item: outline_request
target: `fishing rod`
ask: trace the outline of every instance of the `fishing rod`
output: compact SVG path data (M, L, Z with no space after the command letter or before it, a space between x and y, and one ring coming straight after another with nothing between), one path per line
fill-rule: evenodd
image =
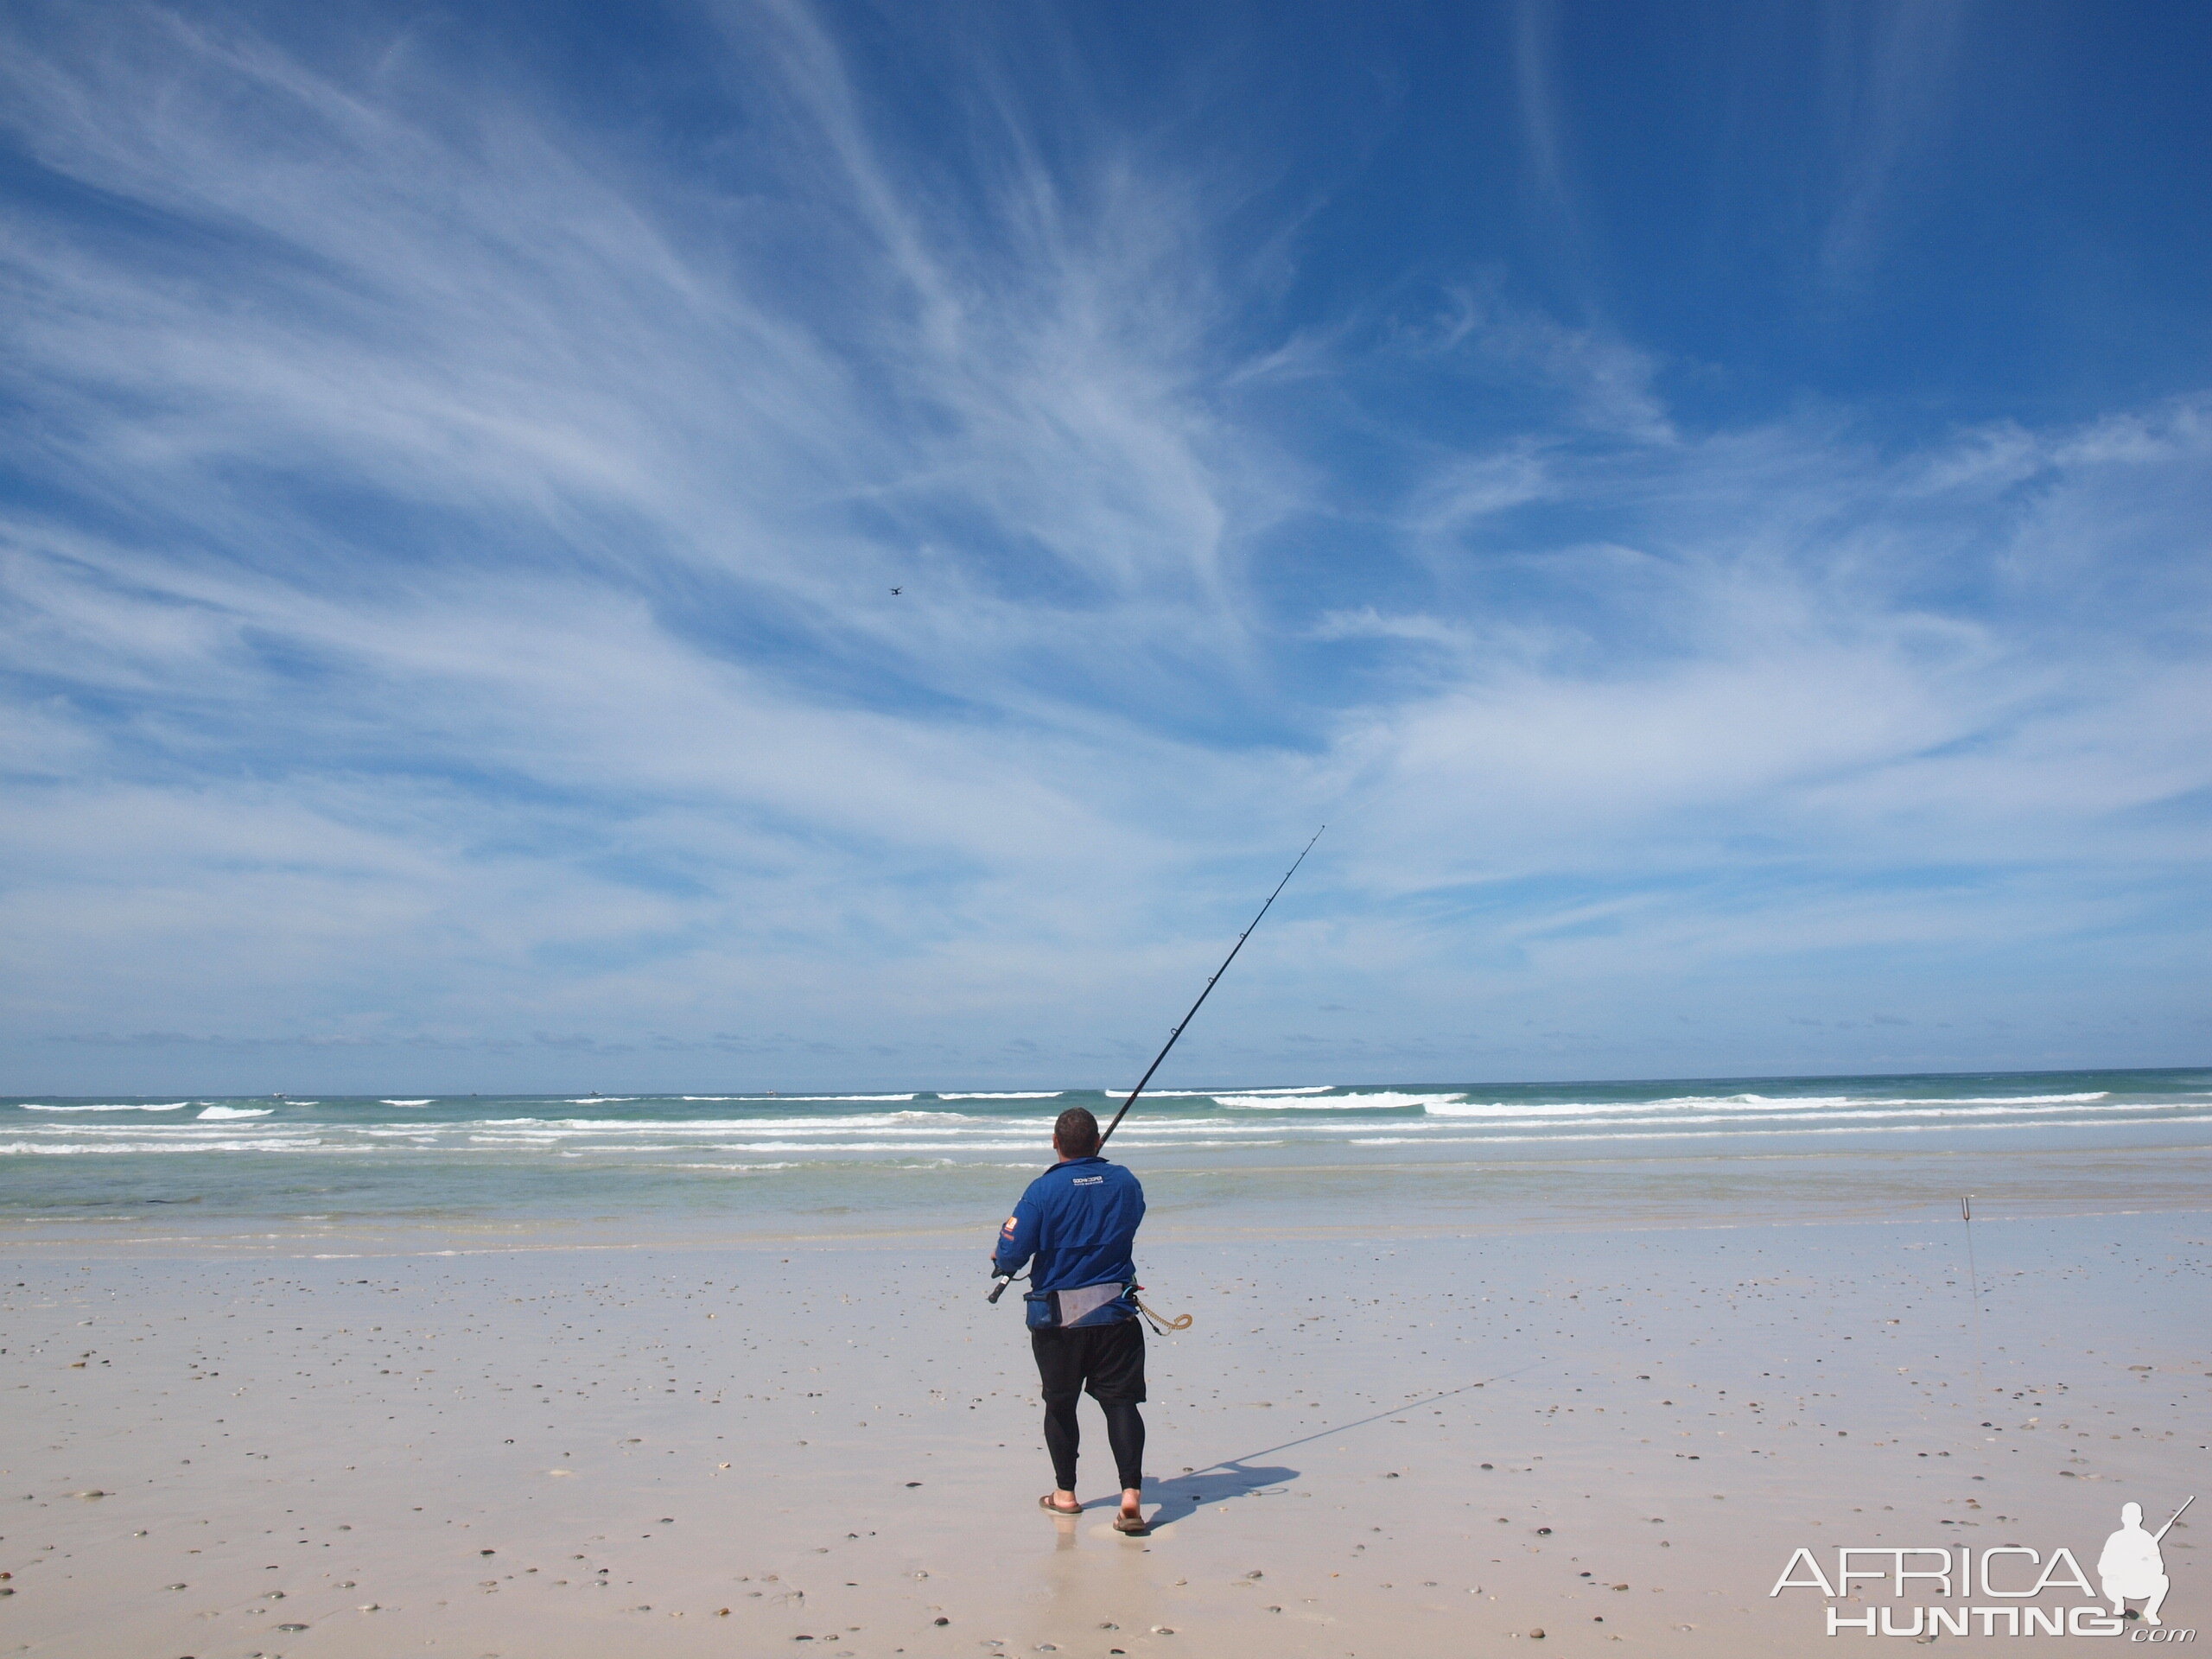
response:
M1319 828L1236 941L1184 1017L1172 1030L1167 1041L1124 1101L1100 1137L1099 1146L1102 1149L1143 1090L1264 916L1325 830L1325 823ZM995 1305L1011 1280L1004 1276L995 1280L987 1300Z
M1169 1039L1124 1102L1100 1137L1100 1147L1105 1144L1143 1090L1249 938L1326 828L1325 823L1310 841L1236 942L1183 1018L1172 1030Z

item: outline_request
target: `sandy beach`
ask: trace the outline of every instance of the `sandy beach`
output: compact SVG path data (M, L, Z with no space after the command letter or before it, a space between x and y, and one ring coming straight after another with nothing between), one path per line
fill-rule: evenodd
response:
M938 1228L865 1240L730 1236L633 1248L554 1231L493 1242L432 1231L16 1243L7 1258L0 1390L7 1401L0 1648L51 1656L602 1655L609 1652L1352 1656L1483 1650L1519 1641L1555 1650L1747 1655L1802 1649L1825 1635L1818 1592L1768 1592L1796 1546L2066 1545L2087 1562L2128 1497L2160 1516L2206 1485L2212 1216L2184 1210L2093 1215L1976 1213L1977 1334L1961 1222L1923 1209L1904 1218L1558 1225L1497 1231L1159 1224L1141 1255L1154 1302L1197 1323L1152 1346L1150 1537L1116 1537L1103 1507L1058 1522L1035 1510L1048 1480L1019 1315L982 1305L982 1243ZM2190 1520L2168 1536L2172 1627L2203 1617ZM1086 1499L1105 1503L1103 1433L1086 1405Z
M0 0L0 1659L1759 1659L1926 1647L2212 1648L2212 0L1314 3ZM1121 1511L1138 1446L1132 1287L1147 1305L1141 1516ZM1083 1380L1080 1504L1065 1506L1071 1384Z

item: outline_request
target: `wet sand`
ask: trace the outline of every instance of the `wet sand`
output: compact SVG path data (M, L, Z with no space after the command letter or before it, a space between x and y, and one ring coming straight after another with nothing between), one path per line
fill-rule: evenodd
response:
M1050 1482L1019 1312L982 1305L982 1246L931 1233L853 1246L757 1238L626 1249L560 1240L463 1255L424 1232L353 1243L13 1246L0 1279L0 1390L9 1424L0 1471L0 1651L77 1656L766 1654L1334 1656L1440 1653L1539 1641L1542 1650L1767 1655L1821 1639L1819 1597L1766 1594L1796 1545L2064 1542L2088 1561L2129 1497L2158 1516L2206 1487L2212 1215L2175 1213L1976 1217L1980 1348L1957 1220L1587 1230L1433 1237L1162 1225L1141 1253L1155 1306L1198 1316L1187 1334L1152 1342L1150 1537L1114 1535L1102 1423L1086 1404L1088 1514L1057 1522L1034 1507ZM2202 1622L2211 1592L2186 1519L2168 1539L2171 1625Z

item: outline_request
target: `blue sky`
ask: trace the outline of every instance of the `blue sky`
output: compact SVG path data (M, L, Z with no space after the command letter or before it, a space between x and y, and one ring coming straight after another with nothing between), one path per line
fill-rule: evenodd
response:
M1315 824L1331 830L1175 1063L1186 1081L1437 1080L2200 1064L2212 1058L2204 953L2212 812L2212 329L2206 9L2168 4L1548 4L1454 5L10 6L0 16L0 648L4 1049L15 1090L527 1089L1125 1082Z

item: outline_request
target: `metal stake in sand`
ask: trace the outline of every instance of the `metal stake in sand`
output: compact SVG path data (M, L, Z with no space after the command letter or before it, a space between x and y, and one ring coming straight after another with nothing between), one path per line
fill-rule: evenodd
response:
M1969 1267L1970 1291L1973 1310L1973 1338L1978 1397L1980 1393L1986 1391L1982 1363L1981 1323L1979 1303L1978 1276L1971 1230L1971 1200L1973 1194L1962 1196L1962 1220L1965 1224Z

